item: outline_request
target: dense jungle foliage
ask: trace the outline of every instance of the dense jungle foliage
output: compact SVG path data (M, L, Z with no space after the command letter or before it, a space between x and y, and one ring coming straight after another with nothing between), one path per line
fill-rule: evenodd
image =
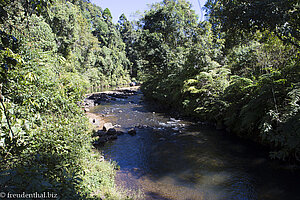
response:
M104 10L86 0L29 0L0 0L0 119L1 123L0 142L0 187L2 192L53 192L63 199L109 198L113 199L124 198L114 191L114 167L112 163L98 162L100 158L92 149L88 121L78 104L89 89L101 86L112 86L126 84L135 79L143 82L142 89L146 97L154 99L170 108L203 121L210 121L242 137L248 138L268 146L270 150L270 156L281 160L300 161L300 98L299 33L300 27L299 2L295 0L258 1L238 0L208 0L205 6L208 20L200 22L190 3L184 0L166 0L152 5L142 18L134 22L128 21L125 15L121 15L117 24L113 23L109 9Z
M144 17L139 21L142 32L138 40L139 62L143 64L142 70L144 78L143 90L146 96L159 101L173 108L204 121L210 121L242 137L249 138L270 147L270 156L281 160L300 161L300 81L299 50L300 40L299 36L300 26L299 2L295 0L259 1L240 0L236 1L226 0L208 0L205 6L207 14L207 20L199 23L196 16L189 3L183 0L173 1L165 1L152 5L151 10L147 11Z
M99 162L101 156L94 152L91 145L91 135L88 121L78 104L82 99L83 95L90 87L126 84L131 80L128 71L130 63L126 56L125 47L119 31L112 22L110 13L108 9L104 10L86 1L54 1L1 0L0 5L1 16L0 21L0 77L1 81L0 88L0 119L1 123L0 142L0 172L0 184L1 192L19 193L50 192L57 194L60 199L78 199L103 197L115 199L122 199L114 189L114 164L107 162Z

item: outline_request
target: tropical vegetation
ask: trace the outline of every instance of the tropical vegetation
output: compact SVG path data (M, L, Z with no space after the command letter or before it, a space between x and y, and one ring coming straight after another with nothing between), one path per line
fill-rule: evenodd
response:
M0 22L0 77L1 81L0 86L0 119L1 123L0 140L0 184L1 192L9 193L40 193L46 192L57 194L59 199L81 199L98 198L124 199L116 191L114 182L115 164L105 161L100 163L101 155L94 150L91 145L91 129L83 111L78 105L84 94L94 87L127 84L131 80L128 71L130 63L126 56L125 47L119 32L113 23L108 9L104 10L86 1L48 1L6 0L0 2L1 17Z
M0 0L0 104L0 119L1 123L0 140L0 187L3 192L52 192L58 194L61 199L124 198L114 190L114 164L107 162L98 162L100 155L94 151L91 145L91 132L88 121L79 105L85 93L90 92L96 88L128 84L132 79L142 82L142 89L147 99L154 99L169 108L199 120L213 122L218 128L222 128L241 137L250 139L266 146L270 149L270 158L300 163L300 75L299 2L295 0L256 1L240 0L208 0L205 6L207 15L205 21L201 21L187 0L166 0L152 5L139 20L130 22L123 13L120 17L118 23L114 25L109 8L103 9L85 0L39 0Z
M245 0L231 1L208 0L205 6L208 20L199 23L197 17L191 8L191 4L183 0L173 1L165 1L152 5L152 7L139 22L142 30L137 47L140 51L139 62L144 64L142 70L144 79L143 90L146 96L159 101L170 107L200 120L213 122L219 127L227 127L228 131L263 144L270 148L270 156L281 160L300 161L300 107L299 96L300 92L299 39L299 1L249 1Z

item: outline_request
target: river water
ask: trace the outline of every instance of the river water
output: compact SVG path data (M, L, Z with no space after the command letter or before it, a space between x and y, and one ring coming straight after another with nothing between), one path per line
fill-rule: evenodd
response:
M116 177L118 185L134 192L139 191L145 195L141 199L161 199L165 200L172 199L177 200L224 199L248 200L252 199L275 200L289 200L300 199L300 176L297 170L286 169L278 162L269 160L266 151L255 145L234 137L223 131L218 131L201 123L194 122L173 118L153 106L142 101L143 94L139 93L126 99L119 99L96 106L91 111L100 115L105 115L106 121L112 122L115 126L126 132L131 128L136 127L137 134L133 136L126 134L119 136L117 140L108 143L103 147L98 149L104 153L106 158L116 161L120 167Z

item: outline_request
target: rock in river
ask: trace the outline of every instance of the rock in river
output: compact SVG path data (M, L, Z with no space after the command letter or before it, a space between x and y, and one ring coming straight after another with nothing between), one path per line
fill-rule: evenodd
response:
M97 136L101 137L105 135L107 133L105 131L99 130L95 133L95 136Z
M129 134L133 136L136 135L136 130L133 128L129 130L128 133Z
M105 123L103 126L103 130L106 131L107 131L112 128L113 128L115 127L111 124L113 123Z
M108 135L116 135L117 133L116 129L114 128L109 128L107 132Z

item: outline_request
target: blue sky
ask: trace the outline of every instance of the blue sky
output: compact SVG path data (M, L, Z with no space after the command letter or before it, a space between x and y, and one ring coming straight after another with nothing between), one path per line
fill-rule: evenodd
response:
M92 3L97 5L101 7L102 9L109 8L112 14L114 23L115 22L117 22L119 17L123 12L129 20L133 20L138 17L136 14L134 18L134 13L139 10L139 11L143 12L144 10L148 9L148 4L151 4L156 2L160 2L163 0L91 0ZM199 5L198 0L189 0L189 2L191 2L193 6L192 8L196 11L196 14L200 17L201 17L201 13ZM204 3L205 5L206 0L199 0L200 3L203 8ZM203 18L204 20L204 15Z

